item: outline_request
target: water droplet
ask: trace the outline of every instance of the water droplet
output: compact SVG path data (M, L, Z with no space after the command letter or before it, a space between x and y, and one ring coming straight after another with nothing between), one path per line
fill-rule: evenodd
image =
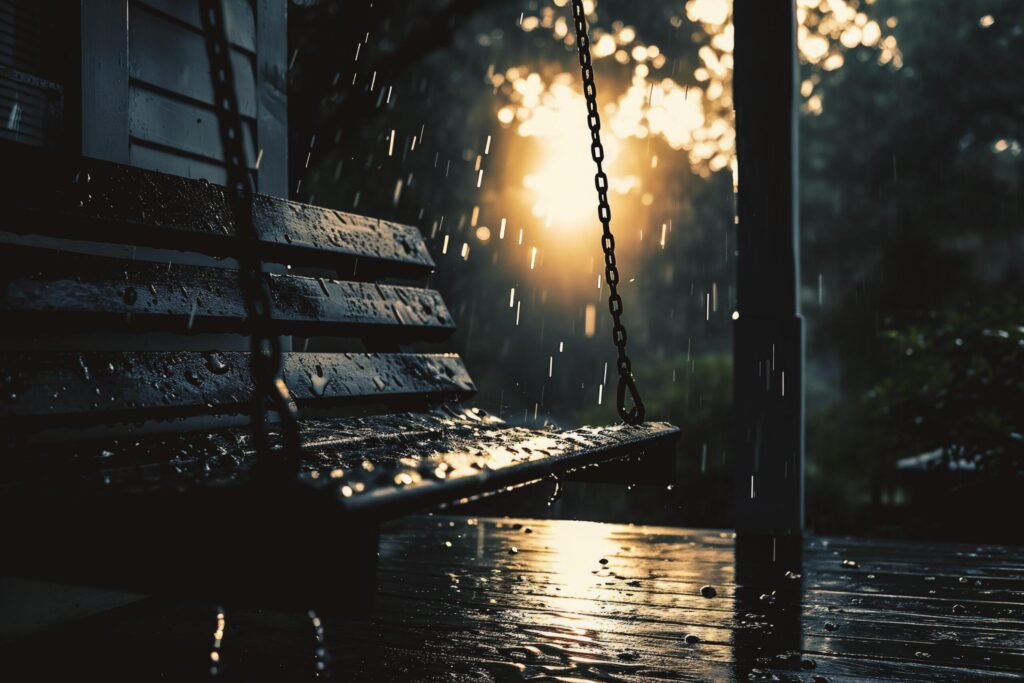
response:
M310 373L309 377L311 384L311 389L314 395L318 397L321 397L325 395L326 389L332 378L325 378L323 367L317 363L315 372Z
M826 631L833 632L839 630L839 625L833 622L829 621L830 622L825 622L824 627Z
M700 588L700 594L704 597L709 599L717 596L717 590L713 586L705 585Z
M79 356L78 361L81 371L83 378L87 382L92 380L91 372L83 356Z
M699 636L692 634L687 634L684 639L687 644L696 644L700 642Z
M560 498L562 491L562 486L561 481L557 475L551 473L550 477L554 483L554 488L552 493L547 502L548 506L552 505Z
M206 361L206 368L215 375L222 375L228 372L229 367L222 355L217 352L209 352L204 354Z

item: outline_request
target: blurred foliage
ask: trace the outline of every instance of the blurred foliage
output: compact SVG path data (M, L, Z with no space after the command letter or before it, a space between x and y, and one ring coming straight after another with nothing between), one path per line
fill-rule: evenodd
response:
M937 320L883 333L889 344L886 376L864 396L868 414L884 437L891 455L904 455L941 450L944 456L939 466L948 467L952 460L971 464L988 477L1020 476L1024 471L1024 307L987 309L974 313L951 312Z
M1022 207L1024 84L1019 77L1019 55L1024 53L1024 4L1011 0L940 0L924 6L911 0L878 0L868 11L891 26L903 53L903 68L880 67L860 48L849 52L843 68L822 76L815 87L824 102L822 114L801 116L801 212L804 314L808 321L808 514L811 525L824 532L949 535L952 529L926 523L956 509L966 528L992 528L993 510L962 497L972 473L960 473L955 486L940 477L909 480L894 469L897 459L941 448L991 454L983 468L1019 476L1020 447L1011 435L1021 431L1021 358L1013 340L986 336L984 330L1002 330L1014 335L1019 327L1024 256L1024 214ZM925 487L943 495L936 498L911 495ZM1014 531L1004 524L1002 539Z
M814 412L808 422L808 442L814 445L808 459L808 511L810 523L819 531L955 538L963 540L1021 542L1021 532L1012 519L1002 523L1008 510L1016 506L1024 470L1024 346L1024 310L1018 305L967 312L945 312L906 327L882 332L886 352L878 360L880 381L861 395ZM921 455L918 465L898 470L897 461Z

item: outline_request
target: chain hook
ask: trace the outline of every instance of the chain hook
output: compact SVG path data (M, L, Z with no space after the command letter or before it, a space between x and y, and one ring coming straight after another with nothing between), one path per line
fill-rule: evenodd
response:
M643 423L645 418L645 407L639 393L635 380L632 375L624 377L620 376L617 386L617 411L621 418L628 424L635 425ZM626 394L628 390L633 407L629 409L626 408Z

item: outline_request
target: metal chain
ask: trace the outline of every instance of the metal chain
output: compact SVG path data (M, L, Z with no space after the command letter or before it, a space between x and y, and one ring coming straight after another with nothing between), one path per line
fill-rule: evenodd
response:
M644 421L645 409L632 373L631 362L626 352L627 332L622 322L623 304L617 289L620 279L616 261L614 236L611 230L611 212L608 200L608 178L603 169L605 153L600 136L601 126L597 103L587 24L582 0L573 0L572 7L583 87L588 116L587 120L592 139L591 154L596 165L595 184L598 196L598 216L603 228L601 243L605 259L605 279L609 292L609 308L613 322L613 340L617 350L618 383L617 388L617 412L627 424L639 424ZM633 404L631 409L626 408L626 395L627 391Z
M254 444L258 455L257 474L273 481L284 481L298 473L300 438L294 404L280 375L282 360L280 338L273 333L271 300L259 252L259 239L253 220L251 203L254 189L245 154L242 118L240 114L222 4L222 0L200 0L201 14L227 176L225 192L235 226L241 290L245 299L250 335L250 369L254 387L251 409ZM269 405L278 413L283 437L283 452L271 452L267 413Z

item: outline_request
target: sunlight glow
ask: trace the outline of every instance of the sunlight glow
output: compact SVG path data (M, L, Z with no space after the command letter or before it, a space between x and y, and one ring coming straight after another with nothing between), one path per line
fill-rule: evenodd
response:
M636 28L616 21L609 28L598 25L597 2L585 3L591 22L592 55L595 61L611 57L620 64L633 66L627 89L616 96L602 87L602 117L613 134L604 136L606 148L631 139L662 138L673 150L686 151L693 171L704 176L730 167L735 154L731 93L733 34L730 0L686 0L685 18L701 27L705 38L693 37L702 43L698 50L699 64L689 78L657 73L668 65L660 46L644 43ZM524 67L513 67L491 79L496 91L507 100L497 111L498 122L507 127L515 126L519 135L558 141L548 146L548 158L528 173L525 185L536 193L535 214L553 219L578 220L577 200L592 196L592 188L579 177L587 161L570 148L579 143L584 150L590 142L572 137L584 118L577 72L559 72L547 78ZM797 0L799 58L816 69L801 85L805 113L820 114L825 103L816 91L819 72L839 70L846 63L842 50L870 48L877 52L877 62L901 69L903 59L894 35L883 35L883 26L860 10L859 0ZM565 1L559 0L550 6L540 8L524 30L549 29L555 38L570 46L575 44L575 35L566 28ZM626 193L643 187L642 177L623 178L617 188L615 174L608 169L616 192ZM682 27L682 18L672 16L672 26ZM884 24L890 29L898 22L890 16ZM587 196L582 193L585 183L591 191Z
M626 574L633 563L615 555L622 552L614 536L616 526L587 522L569 522L552 527L549 531L551 538L550 570L562 584L561 594L570 598L586 598L604 590L604 584L610 571L615 570Z
M512 82L512 104L517 106L515 118L519 121L517 131L522 137L541 138L543 152L523 177L523 186L531 191L533 199L531 210L534 216L563 229L590 225L595 210L596 194L594 186L595 165L590 156L590 134L581 124L586 118L585 100L574 86L572 73L561 73L554 77L550 86L545 87L538 73L519 74L517 70L509 70L508 80ZM639 185L639 178L634 175L623 175L617 172L616 162L620 154L621 144L615 135L605 135L605 169L609 176L609 186L612 193L627 194Z

